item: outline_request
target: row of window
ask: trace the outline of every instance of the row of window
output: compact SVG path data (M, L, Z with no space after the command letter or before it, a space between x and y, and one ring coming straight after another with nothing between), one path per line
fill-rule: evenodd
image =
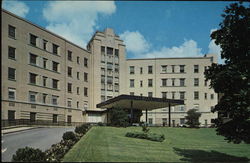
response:
M161 73L185 73L185 65L179 65L179 72L176 71L176 69L177 65L171 65L171 71L169 70L168 72L168 65L161 65ZM131 74L135 74L135 66L129 66L129 73ZM199 73L199 65L194 65L193 70L194 68L194 73ZM153 66L148 66L148 74L152 74L153 72ZM140 67L140 74L143 74L143 67ZM204 69L205 69L206 71L207 67L206 65Z
M73 92L72 89L73 91L73 87L72 83L67 83L67 92L69 93L73 93ZM83 95L87 97L88 95L88 88L86 87L84 87L83 93L85 94ZM76 87L77 96L78 95L80 95L80 87Z
M114 48L101 46L101 54L103 55L107 54L108 55L115 55L115 57L119 57L119 49L114 49L116 50L112 49Z
M68 67L67 70L68 77L73 77L73 71L72 67ZM83 77L84 77L84 81L87 82L88 82L88 73L84 72ZM80 80L80 72L77 72L76 75L77 79Z
M175 99L177 99L176 94L178 93L175 91L171 91L173 92L161 92L162 94L162 98ZM178 99L184 100L185 98L185 96L186 92L184 91L180 91L179 93L179 97ZM199 93L198 91L194 91L194 100L199 100ZM153 97L153 92L148 92L148 97ZM204 99L207 100L208 98L208 94L206 93L204 93ZM210 99L213 100L214 98L214 94L210 94ZM134 92L130 92L130 95L135 95L135 93ZM140 96L143 96L143 94L140 94Z
M67 58L68 60L73 62L73 58L72 53L73 55L72 51L68 50L67 53ZM85 67L88 67L88 58L85 58L85 56L83 62ZM80 65L80 58L78 55L76 59L78 65L79 63Z
M67 107L71 108L72 106L73 101L71 100L73 99L69 98L67 100ZM86 102L85 101L83 106L84 110L87 110L88 108L88 103ZM76 107L78 110L79 106L79 101L76 101Z

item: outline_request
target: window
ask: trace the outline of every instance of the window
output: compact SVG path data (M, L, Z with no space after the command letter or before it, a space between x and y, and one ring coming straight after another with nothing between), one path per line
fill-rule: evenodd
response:
M130 95L134 95L134 92L130 92Z
M46 87L47 85L47 77L43 76L43 86Z
M204 97L207 101L207 93L206 94L205 92Z
M68 76L71 77L72 77L72 68L70 67L68 67Z
M194 73L199 73L199 65L194 65Z
M37 57L37 55L30 53L30 64L36 65Z
M53 71L59 72L58 71L58 67L59 63L52 61L52 67Z
M77 102L76 105L77 103L77 108L79 108L79 101L77 101Z
M152 71L153 67L154 66L148 66L148 74L152 74L153 73L153 69Z
M88 73L84 72L84 81L87 82L88 82Z
M105 76L101 76L101 83L105 83Z
M143 81L141 79L140 83L140 87L143 87Z
M180 124L185 124L185 118L180 118Z
M67 101L67 105L68 107L72 107L72 99L68 99Z
M72 83L68 83L68 93L72 93Z
M118 57L119 57L119 49L115 49L115 56Z
M130 66L129 69L130 67L130 74L134 74L134 66Z
M108 76L107 78L107 82L108 84L112 84L113 82L113 77Z
M16 57L15 58L15 53L16 49L13 47L9 46L8 49L8 58L11 59L15 59Z
M47 40L43 40L43 49L46 50L47 50L47 45L48 41Z
M162 98L166 99L167 97L167 92L162 92Z
M167 124L167 118L162 118L162 122L164 126L165 125Z
M79 81L79 76L80 72L77 72L77 78Z
M42 101L45 105L46 103L47 94L44 94L43 92L42 97Z
M149 119L149 124L153 124L153 118L149 118L148 121Z
M43 58L43 68L45 68L46 70L47 66L47 59L45 58Z
M77 87L77 95L81 94L79 92L79 89L81 88Z
M211 94L211 100L215 99L214 98L214 94Z
M163 65L161 66L162 68L162 73L167 73L167 65Z
M56 96L52 95L52 104L54 105L58 105L58 96Z
M9 67L8 70L8 79L12 80L16 80L16 69L12 68Z
M57 123L57 115L55 114L53 114L53 118L52 122L55 123Z
M8 110L8 120L15 120L15 111L13 110Z
M37 74L31 73L29 73L30 77L30 83L32 84L36 84L36 80Z
M36 46L36 42L37 36L36 36L32 34L30 34L30 44L34 46Z
M148 87L152 87L153 85L153 79L148 79Z
M171 65L172 69L172 73L176 72L175 71L175 65Z
M167 86L167 79L162 79L162 85L163 87Z
M143 67L140 67L140 74L143 74Z
M194 93L194 99L197 100L199 99L199 93L200 92L196 91Z
M36 120L36 113L32 112L30 112L30 122L35 122Z
M84 103L84 110L87 110L88 108L88 103Z
M55 44L52 44L52 50L53 54L59 55L58 54L58 52L59 46Z
M67 123L69 123L69 125L72 121L72 116L68 115L67 118Z
M194 78L194 86L199 86L199 78Z
M10 88L8 90L8 99L11 100L15 100L16 98L16 89Z
M58 89L58 81L60 80L52 79L52 88L57 89Z
M148 92L148 97L153 97L153 92Z
M38 93L34 92L31 92L30 90L29 95L29 101L35 103L36 101L36 94Z
M113 55L113 48L107 47L107 54L109 55Z
M130 87L134 87L134 79L130 79Z
M77 64L80 64L80 58L81 57L77 56Z
M185 78L180 78L180 86L185 86Z
M181 110L179 111L185 111L185 105L180 105L179 109Z
M172 78L172 86L175 86L175 78Z
M88 59L86 58L84 58L84 66L87 67L88 67Z
M8 28L8 33L9 37L14 38L15 38L15 32L16 28L13 26L9 25Z
M180 73L184 73L185 71L185 65L180 65Z
M185 99L185 92L180 92L180 99L183 100Z
M84 96L88 96L88 88L84 87Z
M101 54L105 54L105 47L103 46L101 46Z
M175 92L172 92L172 99L175 99Z
M68 50L68 60L71 61L72 61L72 52Z

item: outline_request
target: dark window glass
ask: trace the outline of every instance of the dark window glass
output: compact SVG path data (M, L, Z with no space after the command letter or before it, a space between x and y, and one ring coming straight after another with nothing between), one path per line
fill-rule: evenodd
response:
M43 40L43 49L46 50L47 48L47 42L49 41Z
M88 73L85 73L84 71L84 81L87 82L88 80Z
M15 29L17 29L13 26L9 25L8 28L9 26L8 31L9 37L14 38L15 38Z
M199 65L194 65L194 73L198 73L199 71Z
M57 115L55 114L53 114L53 123L57 123Z
M68 51L68 60L71 61L72 61L72 52L70 51Z
M88 96L88 88L84 87L84 96Z
M58 89L58 80L54 79L52 79L52 86L54 89Z
M30 34L30 44L34 46L36 46L36 42L37 36L36 36L32 34Z
M72 68L70 67L68 67L68 76L71 77L72 77Z
M153 85L153 79L148 79L148 87L152 87Z
M113 48L107 47L107 54L112 55L113 55Z
M59 72L58 71L58 67L59 63L52 61L52 67L53 71Z
M35 122L36 120L36 113L31 112L30 115L30 122Z
M9 67L8 70L8 79L10 79L15 80L16 78L15 77L15 73L16 69L12 68Z
M68 83L68 92L71 93L72 93L72 83Z
M180 65L180 73L184 73L185 72L185 68L184 70L185 66L186 65Z
M37 55L31 54L30 55L30 64L32 64L36 65Z
M8 110L8 120L15 120L15 111L11 110Z
M119 49L115 49L115 56L119 57Z
M153 72L153 67L152 66L148 66L148 74L152 74Z
M15 51L16 49L12 47L9 46L8 49L8 57L11 59L15 59Z
M59 46L55 44L52 44L52 50L53 54L58 54L58 50Z
M87 67L88 67L88 59L86 58L84 58L84 66Z
M36 84L36 80L37 74L31 73L30 74L30 83L32 84Z

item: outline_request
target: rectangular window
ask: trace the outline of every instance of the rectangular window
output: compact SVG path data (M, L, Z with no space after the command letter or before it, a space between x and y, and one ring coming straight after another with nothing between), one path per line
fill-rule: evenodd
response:
M113 55L113 48L107 47L107 54L109 55Z
M47 66L47 59L45 58L43 58L43 68L45 68L46 70Z
M152 74L153 72L153 66L148 66L148 74Z
M194 86L199 86L199 78L194 78Z
M71 61L72 61L72 52L68 50L68 60Z
M71 77L72 77L72 68L70 67L68 67L68 76Z
M52 50L53 54L59 55L58 54L58 52L59 46L55 44L52 44Z
M57 89L58 89L58 84L59 80L53 79L52 80L52 88Z
M108 84L112 84L113 82L113 77L108 76L107 78L107 82Z
M204 96L205 100L207 100L207 93L205 93Z
M67 118L67 123L69 123L69 125L72 121L72 116L68 115Z
M31 73L29 73L30 79L30 83L32 84L36 84L36 80L37 74Z
M9 46L8 49L8 58L11 59L15 59L16 57L15 58L15 53L16 49L13 47Z
M215 99L214 98L214 94L211 94L211 100Z
M180 118L180 124L185 124L185 118Z
M185 71L185 65L180 65L180 73L184 73Z
M36 65L37 61L37 55L30 53L30 64Z
M80 64L80 58L81 57L77 56L77 64Z
M8 90L8 99L11 100L15 100L16 98L16 89L10 88Z
M81 88L77 87L77 95L81 94L78 92L80 92L79 89Z
M47 45L48 41L47 40L43 40L43 49L46 50L47 50Z
M80 72L77 72L77 78L79 81L79 78Z
M153 92L148 92L148 97L153 97Z
M56 96L52 95L52 104L54 105L58 105L58 96Z
M44 94L43 92L42 97L42 101L45 105L46 103L47 94Z
M68 105L66 106L71 107L72 107L72 99L68 99L67 101Z
M167 97L167 92L162 92L162 98L166 99Z
M180 86L185 86L185 78L180 78Z
M36 46L36 40L38 37L32 34L30 34L30 44L34 46Z
M51 122L56 123L57 123L57 115L55 114L53 114L53 121Z
M15 120L15 111L11 110L8 110L8 119L9 121L14 120Z
M162 68L162 73L167 73L167 65L163 65L161 66Z
M29 101L35 103L36 101L36 94L38 93L34 92L31 92L30 90L29 95Z
M88 88L84 87L84 96L88 96Z
M162 79L162 85L163 87L167 86L167 79Z
M185 99L185 92L180 92L180 99L183 100Z
M68 87L67 85L68 89L68 93L72 93L72 83L68 83Z
M8 79L12 80L16 80L16 69L9 67L8 68Z
M129 69L130 67L130 74L134 74L135 73L134 70L134 66L130 66Z
M143 87L143 81L141 79L140 83L140 87Z
M198 100L199 98L199 93L200 92L196 91L194 93L194 100Z
M77 101L76 106L77 104L77 108L79 108L79 101Z
M175 86L175 78L172 78L172 86Z
M176 72L175 71L175 65L171 65L172 69L172 73Z
M84 72L84 81L87 82L88 82L88 73Z
M148 87L152 87L153 85L153 79L148 79Z
M119 57L119 49L115 49L115 56L118 57Z
M194 65L194 73L199 73L199 65Z
M47 85L47 77L43 76L43 86L46 87Z
M14 38L15 38L15 32L16 28L14 26L8 25L8 33L9 37Z
M152 118L148 118L149 124L153 124L153 119Z
M130 79L130 87L134 87L134 79Z
M52 67L53 71L59 72L58 71L58 67L59 63L52 61Z
M35 122L36 120L36 113L32 112L30 112L30 122Z
M103 46L101 46L101 54L104 55L105 55L105 47Z
M86 58L84 58L84 66L87 67L88 67L88 59Z
M143 74L143 67L140 67L140 74Z
M101 76L101 83L105 83L105 76Z
M172 99L175 99L175 92L172 92Z

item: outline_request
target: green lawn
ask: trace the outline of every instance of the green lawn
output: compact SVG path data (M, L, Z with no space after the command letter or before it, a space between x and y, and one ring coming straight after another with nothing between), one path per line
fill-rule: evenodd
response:
M180 162L184 161L209 162L217 161L230 162L239 162L237 161L247 162L250 157L250 145L244 144L237 144L227 143L222 137L215 134L215 129L204 129L206 128L199 129L177 128L150 127L150 132L164 134L166 139L162 142L157 142L141 139L131 138L125 137L126 132L131 131L141 131L141 127L116 128L114 127L93 127L65 156L63 161L70 162L74 161L77 162L81 161L108 162L134 162L138 161L147 162L154 162L158 161L167 162Z

